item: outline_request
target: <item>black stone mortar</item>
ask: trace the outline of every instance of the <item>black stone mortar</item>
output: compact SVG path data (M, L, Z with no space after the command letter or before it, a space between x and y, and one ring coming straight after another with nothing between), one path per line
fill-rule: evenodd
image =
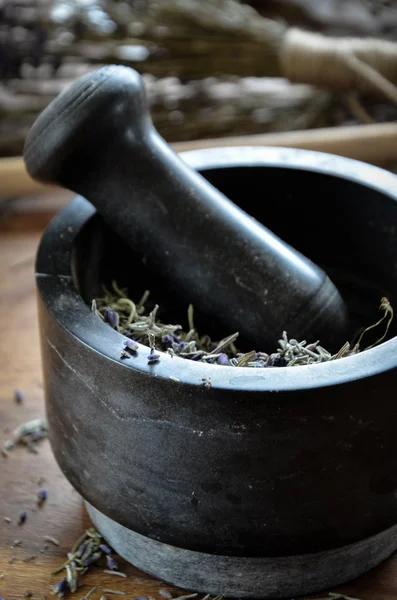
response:
M91 300L101 294L101 283L115 279L138 297L147 287L160 306L168 307L169 322L180 322L190 301L147 270L109 229L88 201L77 196L52 222L44 233L37 257L36 272L46 403L52 448L63 473L82 496L92 520L116 551L134 565L162 580L195 591L233 597L282 598L312 593L349 581L377 565L397 549L397 400L397 337L394 323L385 342L356 355L317 365L276 368L247 368L209 365L163 354L158 364L148 365L149 348L140 345L136 357L121 359L124 338L90 311ZM379 302L383 295L395 306L397 295L397 179L393 174L353 160L303 150L256 148L227 148L184 153L183 158L226 195L294 247L325 269L341 292L350 310L352 329L368 326L379 319ZM200 331L217 337L234 332L217 332L216 323L202 322L196 306ZM277 348L256 348L269 353Z

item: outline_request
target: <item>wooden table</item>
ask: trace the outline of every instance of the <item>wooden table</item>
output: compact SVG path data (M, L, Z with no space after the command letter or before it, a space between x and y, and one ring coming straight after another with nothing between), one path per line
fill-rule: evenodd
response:
M16 600L31 592L33 600L52 597L49 586L58 580L60 576L51 576L51 571L64 561L65 556L75 541L90 523L81 499L61 473L52 455L48 441L41 442L39 454L33 454L21 447L10 452L8 458L0 457L0 596L6 600ZM7 439L16 426L35 417L44 416L44 410L33 270L35 252L42 232L53 213L54 206L42 201L32 202L28 200L21 201L16 209L11 208L7 215L0 215L0 444ZM84 586L72 597L80 599L95 585L98 591L90 597L97 600L101 597L103 588L113 588L127 592L126 599L148 595L160 600L159 590L163 588L179 593L184 593L151 578L129 565L122 564L122 570L128 574L127 579L104 574L100 568L92 569L84 578ZM362 600L397 600L397 559L393 556L386 563L354 582L330 591L343 593ZM48 492L47 502L40 508L36 505L36 495L41 479ZM13 398L16 387L24 393L24 402L18 406ZM18 513L23 510L28 513L25 525L17 526ZM59 547L45 541L43 536L53 536L61 542ZM11 549L13 541L22 539L21 546ZM5 522L4 517L11 518L11 523ZM124 596L108 596L109 600ZM15 562L9 563L10 557L15 557ZM327 593L312 597L325 597ZM357 498L357 510L361 510ZM59 205L66 199L60 198Z

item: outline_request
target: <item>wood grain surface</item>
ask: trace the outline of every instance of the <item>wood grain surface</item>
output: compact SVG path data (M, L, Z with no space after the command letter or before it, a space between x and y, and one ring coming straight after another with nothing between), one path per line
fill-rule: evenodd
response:
M0 456L0 597L9 600L21 599L31 593L34 600L54 597L49 586L55 584L60 576L51 576L51 571L64 561L65 555L89 523L82 501L61 473L52 455L47 439L40 444L40 452L34 455L21 446L10 452L8 458ZM34 277L34 257L41 234L51 215L48 210L39 211L36 203L33 212L12 211L0 217L0 444L10 437L10 433L20 424L35 417L44 416L43 394L36 312ZM91 596L92 600L100 600L104 588L112 588L126 592L125 596L107 596L108 600L125 597L126 599L149 596L161 600L160 589L167 589L177 594L183 592L156 580L121 561L121 569L129 576L125 579L105 574L100 567L94 568L81 580L84 585L72 597L80 600L94 585L98 590ZM329 591L340 592L362 600L397 600L397 557L391 557L387 562L358 580ZM36 495L40 485L48 490L48 499L40 509L37 505ZM13 399L15 389L20 389L24 395L23 404L17 404ZM17 523L19 511L27 511L27 520L22 526ZM45 536L53 536L61 542L59 547L45 541ZM15 540L22 540L19 546L11 548ZM327 597L328 591L312 597ZM356 510L360 510L360 501L358 497Z

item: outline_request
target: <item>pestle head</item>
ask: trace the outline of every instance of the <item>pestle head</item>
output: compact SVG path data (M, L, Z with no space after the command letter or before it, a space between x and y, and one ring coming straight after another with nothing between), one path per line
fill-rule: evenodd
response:
M338 291L325 272L235 205L194 170L188 167L157 133L151 121L142 80L138 73L127 67L109 66L88 74L60 94L40 115L30 130L25 144L24 159L29 174L39 181L56 184L80 194L93 203L106 222L141 256L148 268L161 273L175 289L204 313L216 319L226 331L239 331L242 340L256 350L271 350L283 331L298 339L320 339L321 343L333 348L346 342L347 310Z

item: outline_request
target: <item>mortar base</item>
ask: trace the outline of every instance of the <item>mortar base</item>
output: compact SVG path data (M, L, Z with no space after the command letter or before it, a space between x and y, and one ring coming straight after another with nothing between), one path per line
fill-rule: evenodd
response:
M293 556L273 557L237 557L202 553L168 545L139 534L121 525L109 518L85 501L86 507L91 519L98 530L120 556L141 570L167 583L192 591L234 598L248 598L265 599L288 598L315 593L351 581L376 566L390 556L397 548L397 525L359 542L331 550L317 553Z

